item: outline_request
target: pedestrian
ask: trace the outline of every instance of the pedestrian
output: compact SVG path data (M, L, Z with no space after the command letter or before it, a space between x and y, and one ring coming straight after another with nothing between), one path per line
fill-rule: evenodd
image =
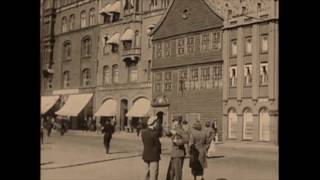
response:
M206 151L208 144L207 139L208 141L207 133L202 128L200 121L196 121L193 125L193 128L190 135L190 139L189 143L190 149L190 158L189 165L190 167L195 180L197 179L197 176L201 176L201 180L204 180L204 168L207 168Z
M41 125L40 132L40 136L41 144L43 144L44 140L44 129L42 123Z
M213 157L215 153L216 149L216 147L215 143L217 140L217 130L214 123L212 123L212 126L207 127L210 129L211 129L212 134L210 135L212 135L210 139L209 137L208 139L210 143L207 151L207 157Z
M52 122L53 116L51 119L50 117L46 124L47 130L47 136L50 137L51 135L52 130L53 126Z
M136 128L137 136L141 135L140 134L140 132L142 128L142 122L140 118Z
M215 134L215 133L211 126L211 122L209 121L208 120L205 124L205 126L204 130L206 133L207 138L206 142L208 142L207 147L206 151L207 150L208 153L208 149L209 151L211 141L213 141Z
M177 120L173 120L173 129L169 131L168 137L169 136L171 136L172 142L171 158L169 164L166 180L182 180L182 172L185 155L186 155L185 144L188 143L189 139L187 134L182 127L181 123L181 119Z
M157 117L153 116L152 116L148 119L147 124L148 128L142 130L141 132L141 136L143 144L143 150L142 159L144 160L146 167L147 173L146 171L146 176L145 180L158 180L159 166L160 157L161 151L161 144L159 138L160 138L158 130L156 127L157 125Z
M188 138L189 140L190 138L190 128L189 124L187 120L183 120L182 123L182 127L187 134ZM186 157L190 157L189 153L190 149L189 147L189 143L186 143L185 148L186 146Z
M62 118L61 123L60 135L63 136L66 131L66 127L64 122L64 118L63 120Z
M110 121L111 120L106 120L106 121L102 130L102 133L104 133L104 145L106 150L106 154L109 154L110 146L110 142L112 138L112 134L114 133L114 128Z

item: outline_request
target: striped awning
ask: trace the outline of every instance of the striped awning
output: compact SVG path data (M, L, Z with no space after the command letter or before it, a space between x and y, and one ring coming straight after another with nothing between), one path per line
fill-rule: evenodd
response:
M108 117L112 117L116 115L117 102L115 100L111 99L107 100L103 103L95 114L95 116L101 116Z
M56 103L59 98L59 96L42 96L41 99L41 114L44 114L50 110Z
M146 117L150 116L150 110L151 104L149 100L145 98L141 98L137 100L136 100L132 107L131 108L126 115L128 117Z
M78 116L78 115L90 101L93 95L94 94L77 94L75 95L69 95L69 96L66 102L62 108L55 113L56 114L62 116Z

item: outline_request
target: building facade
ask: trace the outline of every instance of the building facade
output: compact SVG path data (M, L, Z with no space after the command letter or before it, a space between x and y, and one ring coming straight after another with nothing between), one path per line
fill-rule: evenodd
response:
M230 0L228 1L213 1L214 6L218 8L225 18L223 32L224 85L223 90L223 140L228 141L257 142L274 144L278 143L278 45L278 1L274 0L234 1Z
M219 141L222 137L222 89L223 85L222 76L222 69L223 65L222 54L222 36L223 18L216 14L208 2L201 0L174 0L164 16L154 30L152 35L153 43L153 59L152 63L153 79L153 93L152 91L154 113L163 116L163 122L165 126L170 126L172 119L186 119L191 126L195 120L200 120L203 124L208 121L214 123L218 129Z

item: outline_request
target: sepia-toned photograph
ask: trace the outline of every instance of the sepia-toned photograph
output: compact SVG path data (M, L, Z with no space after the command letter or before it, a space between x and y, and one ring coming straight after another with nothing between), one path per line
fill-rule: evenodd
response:
M279 0L40 0L40 25L41 101L40 174L41 180L279 180L278 112L279 88Z

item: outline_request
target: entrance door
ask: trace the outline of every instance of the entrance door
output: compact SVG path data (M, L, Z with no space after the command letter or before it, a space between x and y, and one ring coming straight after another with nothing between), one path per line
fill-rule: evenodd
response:
M120 105L120 130L125 130L125 126L127 126L128 122L128 117L127 119L126 114L128 111L128 101L126 99L122 99Z

